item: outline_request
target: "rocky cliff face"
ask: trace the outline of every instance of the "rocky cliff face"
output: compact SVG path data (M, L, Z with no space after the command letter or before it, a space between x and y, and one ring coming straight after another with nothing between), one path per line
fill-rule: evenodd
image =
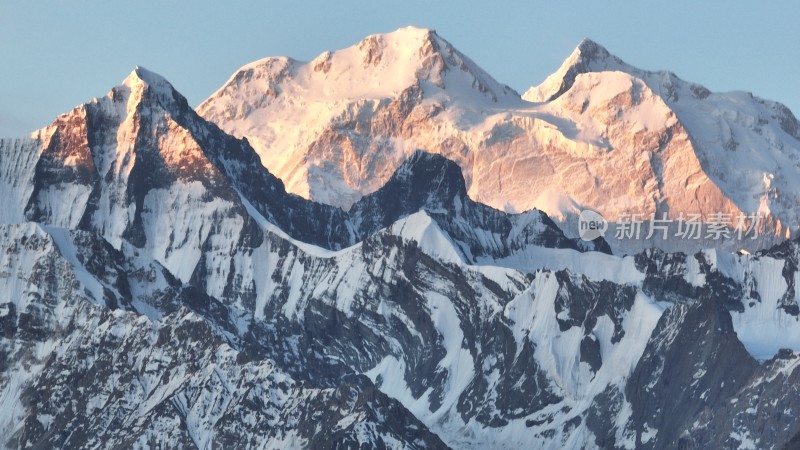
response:
M5 418L9 446L83 446L90 435L99 442L138 447L158 442L201 447L257 441L266 446L312 447L317 442L415 448L448 445L452 448L533 445L549 448L577 446L664 448L680 444L702 446L722 436L732 436L724 445L753 441L758 445L781 445L798 432L792 418L793 394L776 381L793 375L792 351L766 350L763 337L749 329L767 311L783 336L798 335L797 316L777 308L764 278L776 263L787 263L799 253L795 242L787 246L788 253L736 258L726 268L719 262L668 271L659 261L700 260L704 255L638 255L636 262L596 253L619 274L617 281L547 268L532 273L446 260L443 240L406 234L420 222L417 214L351 248L334 253L317 253L271 232L254 254L261 263L255 286L229 285L227 294L211 297L191 283L183 283L131 244L118 251L96 235L28 224L5 227L8 303L2 304L4 395L14 414ZM764 434L759 423L773 419L772 403L781 405L785 421ZM704 294L727 289L739 299L725 305ZM682 278L689 288L671 290L670 277ZM725 410L735 422L718 419ZM729 277L732 268L746 283ZM758 353L771 361L758 365Z
M176 280L162 266L148 260L130 246L120 253L96 235L26 224L3 226L3 289L11 301L0 304L2 382L4 446L11 448L84 448L107 447L142 448L242 446L255 445L264 447L303 446L445 448L444 444L398 403L379 392L365 377L340 378L335 386L315 386L308 380L297 380L286 374L274 361L256 355L228 333L224 304Z

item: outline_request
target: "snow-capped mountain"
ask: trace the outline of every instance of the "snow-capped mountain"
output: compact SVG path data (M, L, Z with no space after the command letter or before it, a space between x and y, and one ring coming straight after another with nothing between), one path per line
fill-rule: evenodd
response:
M127 244L121 253L96 235L28 224L2 226L2 291L7 299L0 306L2 371L2 428L3 448L207 448L211 446L239 447L250 445L272 448L281 447L374 446L377 442L389 447L445 448L444 444L398 403L377 391L371 383L358 377L342 378L336 386L315 386L307 380L296 380L273 361L242 349L224 330L218 314L227 307L196 290L182 285L164 269ZM320 429L320 422L332 425Z
M509 88L498 83L465 56L431 31L417 28L406 28L389 34L371 36L351 48L335 52L325 52L309 63L286 58L267 58L248 65L236 72L224 86L199 108L199 113L235 136L246 136L259 154L265 166L284 181L291 192L326 203L348 207L364 194L380 187L408 155L418 148L429 150L427 146L415 145L414 135L432 133L430 119L447 112L444 107L456 103L460 105L456 114L471 112L479 117L501 105L521 104L519 95ZM456 130L440 130L446 139ZM465 170L466 179L471 180L471 174ZM464 117L469 123L473 117Z
M471 198L502 210L519 211L538 208L574 230L578 210L594 209L613 222L633 213L649 219L650 214L729 214L733 217L760 214L768 218L760 224L762 240L728 243L728 248L763 248L784 239L798 223L797 211L800 200L800 125L787 107L743 93L716 94L667 72L645 72L626 64L592 41L585 40L553 75L521 96L497 82L433 31L408 27L388 34L371 36L349 49L324 53L309 63L283 58L267 58L245 66L198 108L199 113L235 136L246 137L260 155L263 165L285 182L288 190L301 196L348 208L360 197L379 188L409 154L418 149L443 155L461 166ZM625 251L655 245L668 249L719 246L720 242L672 242L620 242Z
M408 159L381 189L357 202L348 212L286 193L282 182L262 167L248 142L231 137L197 115L165 79L139 67L123 83L108 94L59 117L53 125L37 132L31 141L0 141L3 186L9 191L5 223L32 221L58 227L79 228L96 232L118 249L125 240L147 251L182 281L188 281L205 264L221 264L226 268L219 282L225 284L232 252L257 242L262 234L257 225L261 220L296 240L335 250L354 244L403 217L423 209L430 212L459 245L459 251L469 258L502 258L530 247L593 249L609 250L601 238L596 245L566 238L553 222L538 210L512 216L474 202L467 196L465 183L457 166L441 157L418 152Z
M515 215L476 201L476 173L492 165L482 157L528 165L523 148L546 148L560 165L580 147L575 137L537 147L529 137L555 123L567 127L567 104L582 95L574 86L593 76L625 79L649 106L621 106L619 127L661 126L637 114L669 103L644 94L655 75L586 70L595 60L623 64L584 41L564 73L525 95L548 97L532 104L492 79L433 32L407 28L303 64L279 58L257 62L219 93L219 98L247 91L248 113L229 123L277 128L272 141L233 137L195 112L167 80L140 67L106 95L74 109L28 139L0 140L0 443L7 448L546 448L784 448L800 441L800 391L794 388L800 376L800 241L790 240L754 254L711 249L686 254L653 248L628 256L613 255L604 239L587 242L568 237L548 215L535 209ZM315 141L319 159L299 155L295 175L352 164L340 159L342 148L359 154L361 182L376 183L362 193L352 184L346 210L293 195L269 167L272 143L292 138L287 122L311 121L296 132L313 133L313 118L332 97L339 125L324 131L334 141ZM410 151L411 142L438 125L441 138L461 126L457 140L477 136L476 116L495 124L480 146ZM696 144L675 118L673 139L662 150L665 165L690 160ZM719 183L696 198L714 207L733 204ZM526 178L513 189L547 197L538 178ZM292 117L289 107L306 95L310 117ZM411 119L436 102L442 103L428 119ZM251 96L266 86L274 92L261 101ZM586 91L591 103L611 91ZM367 147L328 146L329 142L356 142ZM493 194L516 201L511 187ZM615 158L623 151L609 146L603 154ZM383 98L385 83L399 96ZM529 123L524 133L509 125ZM343 127L349 113L356 128Z
M715 442L724 447L750 442L767 447L788 441L799 428L791 410L798 395L784 386L795 374L799 354L765 348L760 338L776 343L780 334L800 335L793 287L799 250L796 241L759 256L639 254L636 258L593 254L615 273L613 280L547 269L530 274L488 266L471 266L443 255L458 253L442 234L436 240L422 211L350 248L330 254L271 233L257 252L263 284L254 281L255 299L235 303L230 296L210 297L180 282L130 244L120 252L95 235L27 224L5 227L5 290L13 301L3 304L4 398L18 416L5 419L9 446L89 446L92 442L134 447L240 445L254 441L266 448L365 443L368 447L427 448L448 445L452 448L513 448L523 445L541 447L661 448ZM780 327L772 336L747 327L766 320ZM784 289L774 288L775 267L784 267ZM735 426L706 411L728 410ZM783 420L774 423L775 406L781 409ZM759 366L751 353L771 360ZM770 422L770 432L764 434L761 422Z

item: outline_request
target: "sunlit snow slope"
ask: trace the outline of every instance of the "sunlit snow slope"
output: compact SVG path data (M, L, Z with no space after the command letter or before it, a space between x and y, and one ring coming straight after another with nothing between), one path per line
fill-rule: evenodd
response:
M391 33L371 36L349 49L324 53L309 63L285 58L267 58L250 64L237 71L226 84L199 107L199 113L235 136L247 137L260 156L263 164L286 183L287 189L301 196L348 208L362 195L378 189L405 158L417 149L439 153L457 162L464 172L471 198L503 210L521 211L536 207L574 228L575 211L592 207L614 222L624 213L657 214L701 213L762 214L769 218L761 224L766 239L725 244L729 249L765 247L780 240L797 227L800 198L800 125L786 106L742 93L716 94L667 72L646 72L626 64L592 41L583 41L555 74L523 96L500 84L433 31L407 27ZM633 250L651 245L694 250L720 242L633 242L622 248Z

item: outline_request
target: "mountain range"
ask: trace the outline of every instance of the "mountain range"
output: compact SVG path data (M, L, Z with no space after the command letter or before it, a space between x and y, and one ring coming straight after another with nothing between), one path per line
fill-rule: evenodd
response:
M226 84L198 107L199 114L234 136L247 138L259 155L264 166L286 183L287 190L310 199L347 208L362 196L379 188L416 148L443 155L461 166L471 198L511 213L537 208L566 226L568 232L576 227L577 212L592 208L613 223L625 215L699 214L764 215L758 242L623 242L613 246L630 252L654 245L670 250L694 251L710 246L753 250L768 247L788 237L798 222L800 155L800 124L787 107L743 92L717 94L668 72L648 72L630 66L591 40L583 40L555 73L522 95L499 83L432 30L411 28L369 37L349 49L324 53L308 63L286 58L267 58L238 69Z
M788 239L796 222L798 122L787 108L743 93L715 94L666 72L645 72L627 65L594 42L584 40L556 73L522 96L499 83L432 30L409 28L370 37L351 48L322 54L310 63L271 57L244 67L195 111L167 80L139 66L108 94L77 107L26 139L0 139L0 435L6 448L790 448L799 444L800 362L800 241ZM728 251L726 245L692 249L677 241L626 243L608 237L583 242L572 225L582 208L595 209L614 222L622 212L764 213L763 239L751 243L751 251Z

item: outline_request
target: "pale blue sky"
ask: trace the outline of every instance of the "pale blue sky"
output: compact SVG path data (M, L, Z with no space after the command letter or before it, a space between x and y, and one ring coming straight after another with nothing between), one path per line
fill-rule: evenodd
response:
M434 29L499 80L522 92L555 70L584 36L594 39L631 64L647 69L669 69L685 79L698 82L714 90L744 90L787 104L796 114L800 113L800 3L795 0L745 1L694 1L648 2L638 0L550 1L354 1L236 1L120 0L24 1L0 0L0 135L20 135L50 123L56 115L103 93L118 83L138 64L163 75L196 106L216 89L241 65L266 56L285 55L308 60L322 52L350 46L368 34L387 32L410 24Z

